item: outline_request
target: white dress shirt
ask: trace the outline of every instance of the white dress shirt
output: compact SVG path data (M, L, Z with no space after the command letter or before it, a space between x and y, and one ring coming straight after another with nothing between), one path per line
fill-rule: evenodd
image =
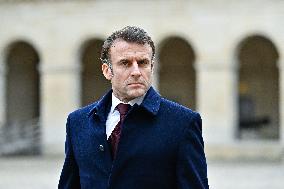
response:
M135 103L136 104L140 105L142 103L145 96L145 93L143 96L136 98L132 100L127 103L120 101L117 97L116 98L112 92L112 105L106 121L106 131L107 139L108 139L115 127L120 120L120 116L119 112L116 108L117 105L121 103L128 104L130 104L132 107Z

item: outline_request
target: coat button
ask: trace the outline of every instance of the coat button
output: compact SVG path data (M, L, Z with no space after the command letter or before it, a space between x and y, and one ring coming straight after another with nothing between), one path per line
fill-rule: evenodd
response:
M103 145L99 145L99 150L103 152L104 150L104 146Z

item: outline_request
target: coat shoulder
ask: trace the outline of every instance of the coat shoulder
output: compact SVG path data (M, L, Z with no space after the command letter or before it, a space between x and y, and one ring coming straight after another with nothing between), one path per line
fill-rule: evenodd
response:
M161 98L161 109L171 113L172 114L180 116L192 117L193 116L199 116L199 113L189 108L178 103L172 101L165 98Z
M78 109L77 109L69 114L70 119L76 119L80 118L87 117L92 109L96 106L98 102L93 102L95 103L92 103L83 107L82 107Z

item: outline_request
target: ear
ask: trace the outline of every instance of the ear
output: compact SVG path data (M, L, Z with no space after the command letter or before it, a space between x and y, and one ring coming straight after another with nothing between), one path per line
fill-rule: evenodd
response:
M102 65L102 72L104 76L107 80L111 80L113 75L111 69L108 64L104 63Z
M154 61L152 61L151 64L151 71L153 74L154 66Z

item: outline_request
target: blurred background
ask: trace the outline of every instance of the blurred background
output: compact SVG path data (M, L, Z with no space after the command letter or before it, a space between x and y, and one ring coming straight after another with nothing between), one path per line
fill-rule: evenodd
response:
M99 57L103 42L112 32L128 25L143 27L152 37L156 45L157 51L154 70L154 87L164 96L200 112L202 116L206 156L208 160L208 175L210 188L215 189L282 189L284 184L284 104L284 24L284 1L279 0L151 0L14 0L0 0L0 188L13 189L31 189L35 188L46 189L56 188L64 158L65 124L68 113L76 109L96 100L110 88L110 84L104 79L101 73Z

